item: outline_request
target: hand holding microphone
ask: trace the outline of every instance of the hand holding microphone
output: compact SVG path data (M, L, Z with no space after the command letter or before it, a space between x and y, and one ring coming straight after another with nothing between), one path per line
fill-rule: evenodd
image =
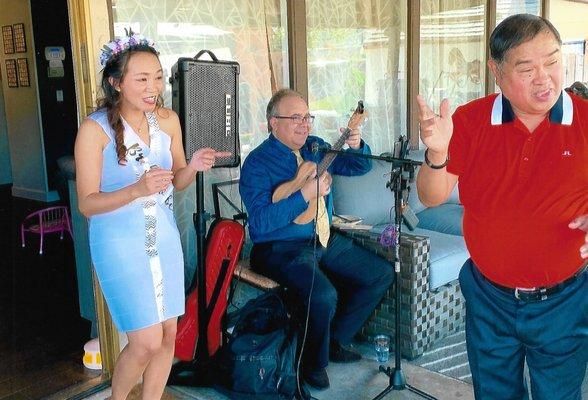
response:
M172 171L155 167L152 167L150 170L145 172L140 178L136 185L140 197L147 196L166 190L171 183L174 175Z

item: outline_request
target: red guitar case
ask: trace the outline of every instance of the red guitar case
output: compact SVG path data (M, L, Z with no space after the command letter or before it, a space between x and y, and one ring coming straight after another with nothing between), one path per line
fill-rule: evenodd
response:
M206 303L208 356L214 355L221 345L222 337L222 322L227 306L227 293L235 267L236 267L245 237L245 231L242 225L233 220L217 219L211 225L207 239L205 265L206 271ZM185 313L178 322L177 334L175 344L175 357L183 361L190 361L194 359L198 343L199 322L198 317L198 284L194 286L190 291L186 300Z

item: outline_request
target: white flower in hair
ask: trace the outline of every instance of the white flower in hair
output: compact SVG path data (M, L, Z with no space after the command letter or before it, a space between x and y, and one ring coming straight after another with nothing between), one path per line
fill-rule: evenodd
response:
M140 34L134 33L130 30L128 32L125 28L127 35L117 38L102 47L100 57L100 63L103 69L109 60L116 55L129 49L135 46L148 46L155 49L153 40Z

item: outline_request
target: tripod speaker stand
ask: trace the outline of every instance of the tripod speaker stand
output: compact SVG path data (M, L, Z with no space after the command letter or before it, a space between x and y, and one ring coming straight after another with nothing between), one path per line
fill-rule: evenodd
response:
M170 80L172 87L172 107L179 115L187 161L200 148L211 147L218 151L231 152L230 156L217 159L214 167L237 167L240 162L240 156L238 116L238 87L239 64L231 61L220 61L211 51L202 50L193 58L180 58L172 67L172 76ZM196 238L197 261L195 278L189 292L197 291L197 300L191 309L186 310L185 318L191 313L190 318L196 318L198 329L191 361L183 361L175 364L172 368L168 384L194 385L211 383L213 371L209 343L215 344L209 340L207 331L212 315L207 303L206 240L207 221L212 217L204 209L204 172L196 172L196 211L193 215ZM212 60L201 60L203 54L208 54ZM196 333L186 329L192 339ZM194 326L191 322L186 324Z
M194 352L194 356L192 361L182 361L173 365L168 380L168 384L190 386L200 386L209 384L212 380L212 375L211 360L208 353L208 344L207 329L209 320L209 316L206 310L206 287L205 254L206 232L206 224L210 216L204 209L204 177L203 172L197 172L196 177L196 213L193 214L193 219L196 236L197 266L193 284L191 285L191 289L198 288L197 312L198 318L198 334L195 345Z

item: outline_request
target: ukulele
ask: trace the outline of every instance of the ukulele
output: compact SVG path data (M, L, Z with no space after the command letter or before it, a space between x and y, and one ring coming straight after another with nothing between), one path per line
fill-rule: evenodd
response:
M314 173L316 171L316 177L322 176L337 156L337 152L328 152L318 166L312 161L306 161L300 164L295 177L291 180L280 185L276 188L272 196L272 204L288 197L302 188ZM366 118L368 113L364 109L363 101L360 100L343 133L331 149L335 151L339 151L345 143L349 136L351 131L359 126ZM307 209L293 221L297 224L305 224L314 220L318 205L318 198L314 197L309 201Z

